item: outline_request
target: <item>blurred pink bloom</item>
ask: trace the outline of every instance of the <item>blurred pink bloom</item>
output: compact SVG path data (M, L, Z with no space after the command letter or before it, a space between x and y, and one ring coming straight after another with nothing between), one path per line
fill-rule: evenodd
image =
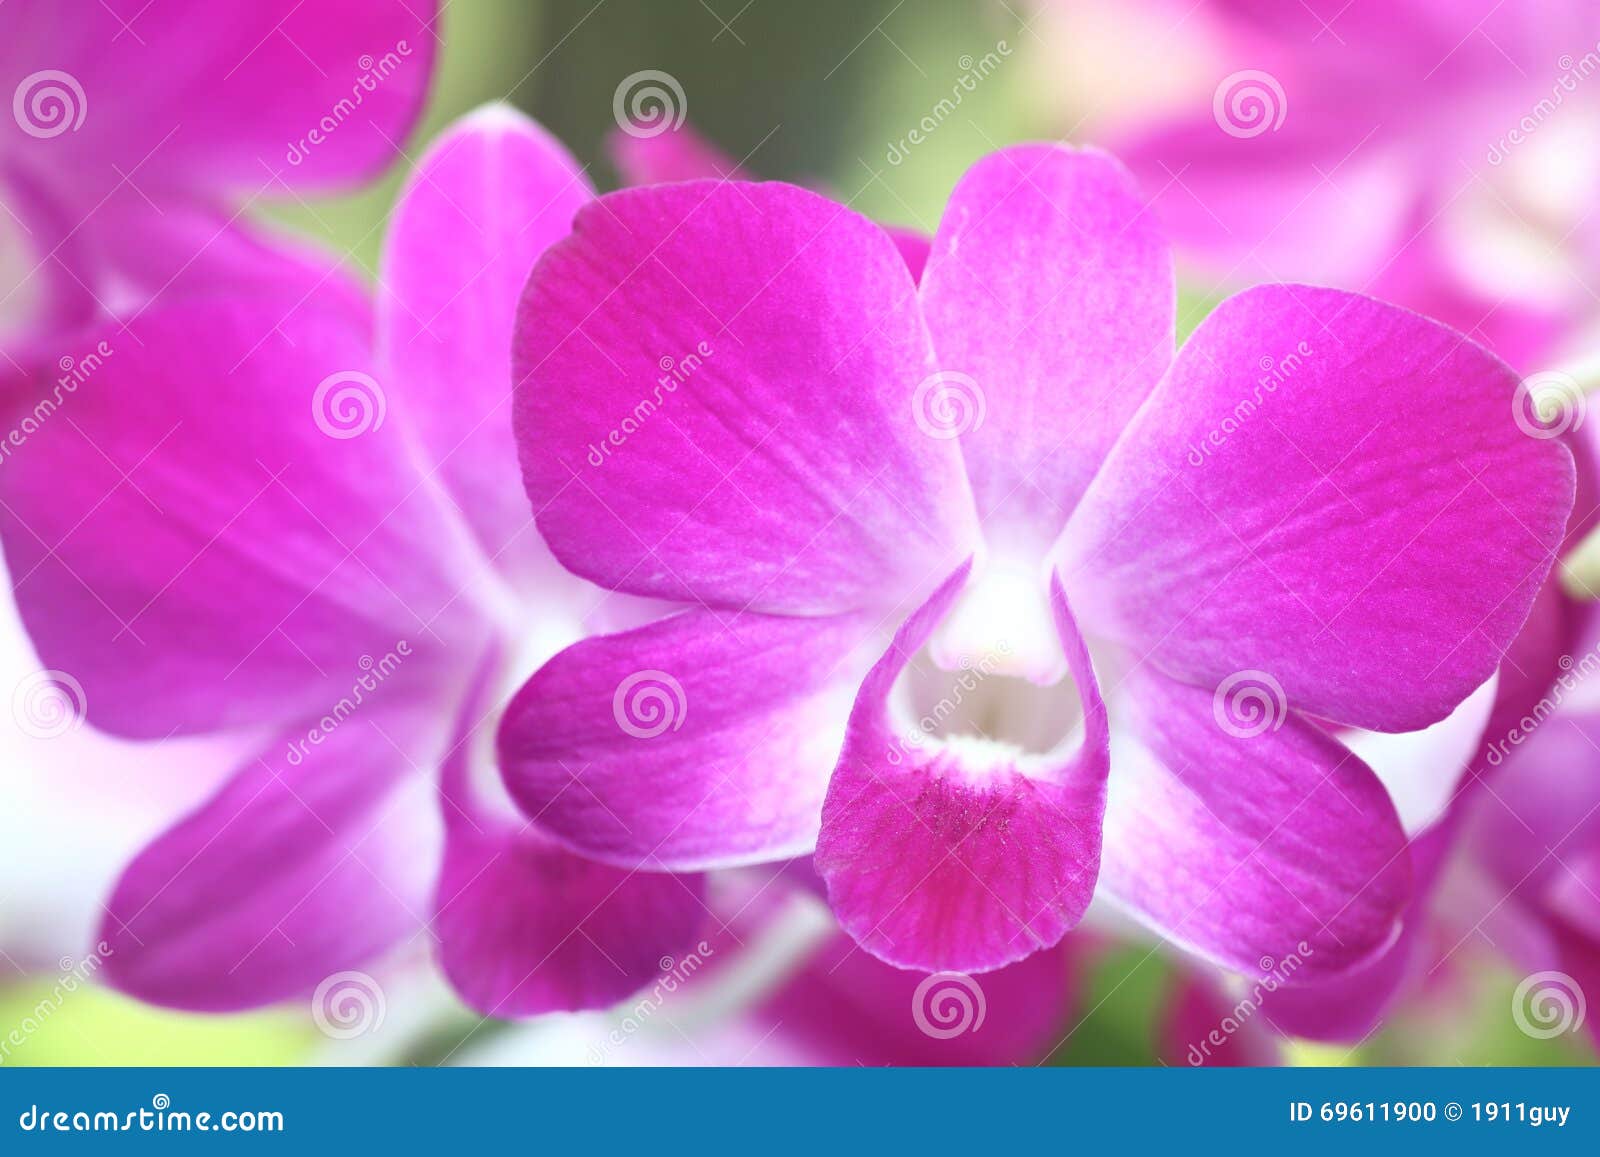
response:
M10 101L0 136L0 243L16 245L19 285L0 284L0 316L52 327L83 323L103 308L114 313L141 307L182 279L271 277L277 256L237 222L258 200L297 197L348 186L375 175L397 158L428 90L437 40L437 0L350 0L333 8L279 0L253 0L223 5L191 0L108 0L64 6L52 0L11 0L0 12L0 97ZM10 339L0 326L0 353Z
M537 267L521 306L516 343L516 432L539 527L563 564L613 590L691 604L672 618L574 645L542 668L509 708L499 738L507 784L525 810L578 849L618 865L695 870L815 853L840 922L875 955L906 968L988 970L1055 943L1077 922L1097 882L1177 943L1236 970L1309 940L1305 981L1350 970L1388 942L1409 892L1402 830L1382 784L1315 719L1379 730L1414 730L1441 719L1493 672L1547 573L1571 505L1571 457L1557 441L1526 435L1511 418L1515 375L1484 351L1433 323L1361 296L1295 286L1265 286L1222 304L1174 359L1171 258L1126 174L1104 154L1025 145L980 160L953 193L919 284L883 230L827 199L778 183L688 182L617 193L586 209ZM1048 685L1070 671L1081 701L1082 743L1035 757L1001 745L934 741L891 712L890 693L924 645L940 667L1024 676ZM667 673L685 709L646 745L616 731L613 697L637 672ZM1080 623L1133 706L1144 752L1119 751L1107 796L1106 722ZM1246 706L1271 696L1269 726L1223 721L1241 688Z
M538 660L598 624L637 622L638 604L599 593L557 567L537 537L517 478L507 393L513 310L525 273L593 194L578 164L535 124L496 106L465 120L425 155L393 216L375 316L347 286L316 293L257 291L153 307L73 396L70 416L44 422L0 470L0 527L21 613L45 663L77 680L91 724L137 740L242 731L255 749L213 796L149 844L121 874L102 933L112 950L103 974L122 990L156 1003L207 1010L247 1007L297 994L418 934L437 937L444 970L470 1005L501 1016L608 1004L654 977L660 959L695 939L703 916L698 878L634 873L572 856L514 812L489 769L483 723Z
M1111 133L1185 252L1226 284L1301 278L1372 293L1448 322L1519 366L1548 354L1565 327L1592 307L1586 276L1600 261L1600 233L1592 214L1600 177L1589 143L1600 128L1600 15L1586 0L1472 0L1444 4L1429 0L1213 0L1200 9L1154 1L1143 6L1151 26L1213 45L1208 81L1179 102Z

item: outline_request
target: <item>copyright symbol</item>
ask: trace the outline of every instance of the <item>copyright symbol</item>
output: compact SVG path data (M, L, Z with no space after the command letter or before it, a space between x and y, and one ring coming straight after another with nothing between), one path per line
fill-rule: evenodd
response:
M1450 1102L1445 1106L1444 1113L1447 1120L1452 1121L1457 1121L1461 1119L1463 1111L1461 1105L1454 1102Z

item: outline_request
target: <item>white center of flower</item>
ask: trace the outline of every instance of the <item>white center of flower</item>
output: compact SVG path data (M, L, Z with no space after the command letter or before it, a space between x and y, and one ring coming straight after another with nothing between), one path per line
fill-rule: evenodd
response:
M1053 685L1066 675L1067 664L1048 595L1044 568L1007 559L989 558L969 582L950 614L936 631L928 647L935 664L947 670L983 668L993 674L1021 678L1040 685Z

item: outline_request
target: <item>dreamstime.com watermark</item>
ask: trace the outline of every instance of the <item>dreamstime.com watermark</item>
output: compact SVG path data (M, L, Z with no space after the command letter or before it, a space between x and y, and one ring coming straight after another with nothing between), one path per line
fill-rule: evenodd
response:
M346 370L331 374L321 380L313 392L311 407L313 419L319 430L331 438L342 441L352 439L381 428L386 414L386 395L381 385L370 375L362 371Z
M941 972L928 975L917 985L912 998L912 1017L918 1029L930 1038L943 1040L980 1030L986 1017L986 998L978 981L970 975L953 972Z
M63 1007L68 997L90 981L113 952L108 943L102 940L95 946L94 950L80 961L64 958L59 962L60 974L52 988L0 1040L0 1065L4 1064Z
M667 671L647 669L631 673L620 682L613 694L613 713L615 721L623 732L637 739L653 739L667 732L681 730L687 713L687 698L681 683Z
M613 117L619 128L628 135L644 139L652 138L677 129L683 125L687 115L687 100L683 87L675 77L661 70L649 69L632 73L620 81L613 94Z
M57 363L59 374L50 392L37 400L0 442L0 465L4 462L49 420L62 406L114 353L113 345L102 339L89 352L78 357L64 356Z
M1514 748L1527 741L1538 728L1557 711L1569 695L1600 668L1600 644L1585 652L1576 661L1571 655L1562 655L1557 662L1561 672L1550 685L1545 695L1499 739L1490 744L1485 759L1490 766L1499 766Z
M898 735L886 754L890 765L897 766L923 749L928 739L935 735L942 726L955 716L963 704L996 670L1011 650L1010 642L1001 642L994 653L984 655L976 664L964 659L949 692L923 714L916 722L916 733Z
M1256 669L1245 669L1223 678L1213 693L1213 719L1221 730L1237 739L1250 739L1281 728L1287 717L1288 709L1287 697L1280 682L1268 672Z
M261 1132L282 1133L287 1129L282 1111L262 1110L185 1111L172 1109L170 1095L158 1093L151 1098L150 1106L123 1112L104 1110L57 1110L32 1104L18 1116L20 1131L43 1133L155 1132L162 1133L193 1132Z
M1190 445L1187 460L1192 467L1199 467L1235 433L1259 411L1267 400L1302 367L1305 359L1313 356L1314 351L1306 341L1302 341L1287 355L1275 358L1265 354L1258 361L1260 374L1251 393L1237 402L1231 412L1202 437Z
M1231 137L1249 139L1279 130L1288 114L1288 100L1281 83L1271 74L1261 70L1249 69L1233 73L1223 79L1214 91L1213 102L1214 119L1220 128Z
M1507 160L1512 150L1525 142L1556 113L1569 97L1577 92L1581 84L1600 70L1600 43L1576 60L1571 54L1562 55L1556 63L1560 73L1552 84L1549 96L1543 97L1504 134L1491 145L1485 158L1491 166L1498 166Z
M335 973L325 978L317 985L310 1002L311 1017L318 1030L332 1039L347 1040L378 1031L382 1027L387 1011L386 995L379 982L369 974L352 969Z
M683 958L664 957L657 963L661 976L650 990L628 1008L619 1024L611 1029L601 1043L591 1046L588 1056L591 1064L602 1066L613 1049L620 1047L644 1027L662 1009L668 997L679 990L714 954L714 948L703 939Z
M375 660L369 655L362 656L358 663L361 673L352 685L350 694L339 699L305 736L290 743L285 757L291 766L298 766L307 758L312 748L319 746L337 730L365 701L381 684L393 675L412 652L410 641L402 639L380 659Z
M357 62L360 73L352 84L349 96L340 98L300 140L288 142L286 158L290 166L298 166L308 158L312 150L324 143L356 112L368 96L376 92L381 84L395 74L414 51L407 40L400 39L392 50L376 58L369 54L361 56Z
M1307 942L1301 940L1286 957L1278 961L1269 956L1261 959L1257 964L1262 975L1252 987L1199 1042L1191 1044L1186 1059L1191 1066L1199 1067L1210 1057L1213 1050L1225 1046L1230 1038L1242 1029L1261 1007L1264 997L1286 984L1314 952Z
M13 690L11 707L13 719L19 732L36 739L54 739L80 729L87 715L87 696L81 683L67 671L48 669L31 673L20 680Z
M1003 39L996 42L995 48L976 59L970 54L962 54L956 62L961 73L952 86L949 96L943 97L899 140L888 144L886 154L887 164L898 167L908 157L912 149L928 140L960 107L965 97L975 92L981 82L994 73L1005 59L1012 55L1014 49Z
M986 396L974 378L961 371L940 370L924 378L913 391L911 404L915 423L924 434L937 440L950 440L977 431L982 425L986 416Z
M1540 971L1525 977L1516 988L1511 1001L1513 1021L1523 1033L1534 1039L1549 1039L1580 1030L1585 1022L1587 1010L1585 995L1580 985L1571 975L1558 971Z
M587 460L592 467L603 466L614 450L623 446L663 405L667 399L703 365L705 360L713 356L714 350L709 341L700 341L691 352L678 358L664 356L658 360L657 367L661 372L650 395L644 397L599 441L588 446Z
M87 97L79 81L71 74L61 70L47 69L28 74L16 87L13 94L13 116L18 126L30 136L40 139L49 139L80 129L87 115Z

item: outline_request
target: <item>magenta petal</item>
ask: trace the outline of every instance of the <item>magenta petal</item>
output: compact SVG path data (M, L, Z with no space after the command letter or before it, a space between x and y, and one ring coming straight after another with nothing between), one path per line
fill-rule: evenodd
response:
M37 389L62 401L0 468L0 531L22 616L46 663L81 681L91 722L122 735L159 737L232 725L259 726L325 710L346 694L368 664L397 651L399 679L446 677L422 658L449 637L465 661L481 622L467 597L473 572L463 563L451 517L418 481L400 420L385 420L382 382L373 377L363 320L290 291L279 295L262 288L240 300L192 302L141 317L126 330L86 337L68 389L43 381Z
M863 618L811 619L689 611L628 632L584 640L555 656L523 686L506 711L498 743L506 786L528 817L583 853L630 869L641 864L687 870L806 854L814 844L822 800L843 736L852 694L868 664L857 650L874 637L872 621Z
M1404 833L1389 797L1369 768L1317 726L1290 712L1253 717L1250 726L1229 725L1212 691L1178 683L1138 668L1125 681L1139 717L1137 735L1119 736L1118 760L1106 813L1102 886L1168 938L1225 967L1250 974L1269 973L1295 956L1291 979L1303 984L1357 967L1391 944L1410 893L1410 866Z
M994 152L973 166L950 195L919 290L941 370L969 377L983 405L960 439L989 540L1018 544L1034 559L1048 547L1124 426L1165 371L1172 357L1175 296L1171 254L1127 173L1110 156L1051 145L1026 145Z
M445 774L446 845L434 920L443 968L460 996L485 1016L510 1017L610 1006L640 988L692 947L705 921L702 877L628 871L581 858L553 842L528 822L471 800L465 787L465 744Z
M438 814L430 784L409 767L437 757L407 718L410 704L389 709L373 704L370 718L350 717L314 744L305 741L316 721L278 736L210 801L150 844L125 871L114 890L101 936L110 946L104 973L116 987L143 1000L188 1010L219 1011L257 1006L307 992L332 973L360 966L423 924L439 852Z
M957 447L919 427L912 396L935 367L906 264L882 229L840 205L787 185L693 182L612 193L578 215L574 236L552 248L537 267L518 313L515 415L525 481L542 533L567 567L615 590L747 609L818 614L893 603L970 552L975 526Z
M1559 439L1529 435L1514 418L1515 377L1507 367L1457 334L1408 312L1360 296L1294 286L1267 286L1231 298L1202 322L1105 464L1063 537L1063 571L1080 614L1180 679L1213 687L1243 669L1269 672L1296 710L1373 730L1416 730L1442 718L1491 674L1522 624L1560 544L1573 498L1573 459Z
M1405 215L1416 178L1409 170L1413 162L1403 143L1370 136L1393 112L1343 88L1337 107L1306 107L1293 88L1285 96L1294 105L1275 130L1240 137L1223 130L1209 101L1188 117L1165 123L1115 147L1151 197L1151 212L1191 261L1213 276L1228 278L1232 284L1282 280L1280 273L1335 283L1363 285L1390 260L1408 261ZM1225 101L1230 93L1255 91L1264 98L1257 107L1268 117L1284 106L1264 83L1246 76L1223 90ZM1338 165L1337 181L1327 180L1325 165Z
M1222 986L1221 978L1190 968L1177 969L1160 1021L1160 1045L1162 1062L1171 1066L1224 1067L1275 1065L1282 1061L1277 1036L1272 1032L1266 1013L1259 1011L1256 995L1246 993L1248 1004Z
M893 646L866 678L852 714L847 741L827 793L815 862L842 927L875 956L903 968L970 972L994 969L1056 943L1078 922L1093 892L1100 862L1100 834L1108 760L1105 714L1089 659L1058 582L1051 591L1056 624L1085 707L1087 731L1078 752L1025 761L1004 749L986 765L922 738L903 739L889 719L889 696L895 681L953 602L968 574L964 566L899 629Z
M130 178L150 196L188 185L206 191L229 189L313 188L348 182L396 162L427 91L437 40L437 0L350 0L331 11L294 0L257 0L237 6L194 1L109 0L76 8L68 19L51 0L21 0L7 7L7 43L0 52L7 94L40 68L70 75L79 92L68 97L77 128L68 131L41 117L34 122L44 131L6 140L24 164L68 175L68 191L88 209Z
M606 150L624 182L630 185L644 185L705 179L716 180L749 180L736 161L714 146L686 123L675 126L631 123L613 131L606 139Z
M869 1065L926 1066L1036 1064L1060 1044L1081 995L1084 949L1074 937L999 970L975 977L954 973L930 974L893 968L863 950L841 932L829 938L802 968L756 1009L752 1017L760 1027L770 1024L780 1043L803 1049L808 1063L835 1066Z
M413 427L424 471L435 471L493 562L516 577L555 567L532 524L532 513L520 486L515 447L510 435L510 352L516 305L529 272L546 247L567 234L575 212L594 197L588 179L572 156L541 128L506 105L490 105L463 119L441 137L424 156L395 211L386 247L380 299L380 351L396 417Z

